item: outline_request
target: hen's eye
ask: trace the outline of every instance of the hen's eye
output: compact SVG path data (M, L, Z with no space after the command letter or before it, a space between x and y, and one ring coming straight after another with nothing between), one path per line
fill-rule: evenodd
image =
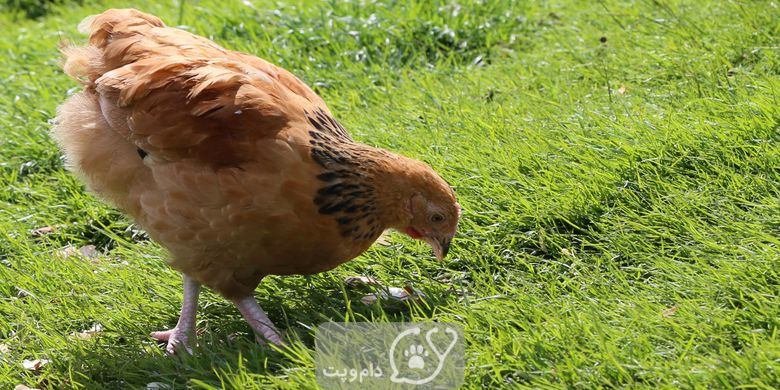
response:
M430 219L432 221L430 222L438 223L443 221L444 220L444 216L440 214L436 213L438 214L433 214Z

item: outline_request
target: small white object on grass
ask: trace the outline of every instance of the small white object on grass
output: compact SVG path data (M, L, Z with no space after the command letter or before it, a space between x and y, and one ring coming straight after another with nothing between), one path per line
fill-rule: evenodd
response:
M173 388L169 385L164 383L158 382L151 382L146 385L146 389L149 390L165 390Z
M371 305L379 299L391 299L400 301L404 301L410 299L420 299L426 296L421 292L416 291L409 285L402 287L386 287L376 280L366 276L353 276L345 278L345 284L352 287L364 285L378 286L376 293L371 293L366 295L361 298L361 302L367 305Z
M50 362L50 360L44 359L37 359L31 360L25 359L22 363L23 367L27 370L33 371L37 371L38 370Z

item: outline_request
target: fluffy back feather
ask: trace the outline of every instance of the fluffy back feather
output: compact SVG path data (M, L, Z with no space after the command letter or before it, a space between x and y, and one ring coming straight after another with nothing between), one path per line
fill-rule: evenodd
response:
M176 28L166 27L160 19L133 9L111 9L99 15L86 18L80 25L80 29L90 34L87 46L63 48L66 73L86 86L86 91L97 95L101 111L111 128L153 157L168 160L195 158L211 165L230 165L253 158L253 140L274 135L296 119L304 120L303 113L314 108L329 112L323 101L303 83L287 71L254 56L227 50L207 39Z
M68 46L61 48L66 60L62 68L69 76L88 86L94 86L95 81L106 72L129 63L130 58L123 58L118 47L112 50L106 50L107 46L118 39L126 39L136 35L142 35L152 28L165 26L163 22L158 18L133 9L111 9L101 14L87 17L79 24L78 29L81 33L89 34L89 44L85 46Z

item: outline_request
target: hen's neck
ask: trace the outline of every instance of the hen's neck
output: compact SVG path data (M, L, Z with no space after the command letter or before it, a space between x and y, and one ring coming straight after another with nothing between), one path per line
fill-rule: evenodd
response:
M415 161L380 149L346 140L325 139L321 134L313 133L311 156L325 171L316 177L322 184L314 199L320 213L331 216L338 222L342 236L349 237L358 240L375 240L385 229L404 227L412 217L407 210L407 203L413 191L410 178L413 174Z

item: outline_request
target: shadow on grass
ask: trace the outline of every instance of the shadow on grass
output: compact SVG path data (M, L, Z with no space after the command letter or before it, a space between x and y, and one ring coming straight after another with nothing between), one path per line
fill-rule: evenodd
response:
M80 385L86 388L126 388L145 387L148 383L157 382L176 388L182 388L192 384L192 378L221 388L221 377L228 373L239 371L262 375L281 375L292 367L298 369L313 366L315 328L321 323L331 321L370 321L409 322L411 313L430 315L436 306L447 304L448 292L426 292L425 301L418 302L381 300L371 305L362 304L359 299L367 292L377 292L375 287L356 289L337 283L324 283L318 287L306 286L305 278L279 278L265 282L271 290L287 292L273 295L257 294L259 302L279 328L290 345L279 350L259 345L249 327L231 303L211 293L205 293L198 319L198 343L192 355L165 356L164 344L155 342L147 333L158 329L140 329L137 324L127 323L119 325L125 329L108 330L94 339L69 345L62 360L54 363L52 368L68 373L73 383L47 384L45 378L37 377L39 386L54 387ZM177 308L159 329L176 324ZM273 296L290 296L290 292L301 295L296 298L274 299ZM145 325L156 321L145 321Z

